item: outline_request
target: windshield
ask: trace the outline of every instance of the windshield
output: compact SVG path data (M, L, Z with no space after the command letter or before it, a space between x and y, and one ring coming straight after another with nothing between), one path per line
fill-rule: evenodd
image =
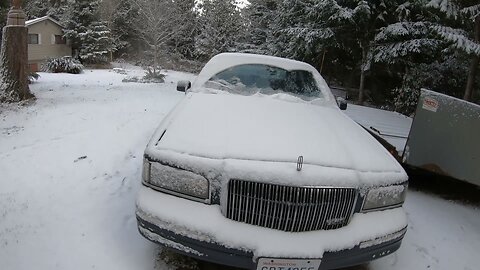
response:
M253 95L258 93L268 95L283 93L290 94L309 101L323 96L311 72L304 70L286 70L281 68L260 64L246 64L232 67L217 74L208 80L203 87L225 91L236 94L245 95Z

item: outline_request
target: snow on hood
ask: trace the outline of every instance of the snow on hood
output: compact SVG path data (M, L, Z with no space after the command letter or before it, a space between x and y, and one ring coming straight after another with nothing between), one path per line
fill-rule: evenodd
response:
M336 108L284 101L260 96L247 96L195 93L189 93L174 115L174 121L168 120L168 124L159 129L147 148L147 154L155 156L157 152L170 153L177 153L187 156L199 157L210 160L233 160L236 166L242 166L242 162L261 162L268 165L272 171L277 171L278 167L289 166L294 173L298 157L303 155L305 166L320 166L328 169L337 168L352 172L374 173L387 172L396 172L406 181L402 168L386 150L365 131ZM257 170L269 171L257 163ZM341 175L338 169L336 174ZM182 162L181 158L176 162Z
M209 79L220 72L235 66L249 64L261 64L278 67L287 70L302 70L309 71L314 76L323 95L323 99L331 106L336 106L335 100L327 84L323 78L313 66L303 62L277 57L253 54L239 53L223 53L215 56L206 64L192 85L192 92L209 92L209 90L202 87Z

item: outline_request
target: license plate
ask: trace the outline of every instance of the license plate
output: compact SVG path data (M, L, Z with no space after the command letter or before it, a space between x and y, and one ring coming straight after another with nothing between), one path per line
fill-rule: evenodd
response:
M297 259L281 259L263 258L259 258L257 266L257 270L318 270L320 266L321 260Z

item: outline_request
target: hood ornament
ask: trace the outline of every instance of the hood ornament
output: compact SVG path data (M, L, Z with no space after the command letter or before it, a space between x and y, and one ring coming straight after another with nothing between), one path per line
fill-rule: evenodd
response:
M303 156L299 156L297 162L297 171L301 171L303 167L303 164L304 160Z

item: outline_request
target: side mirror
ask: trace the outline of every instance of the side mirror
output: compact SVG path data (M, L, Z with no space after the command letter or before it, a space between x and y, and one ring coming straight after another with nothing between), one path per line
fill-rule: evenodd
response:
M348 105L348 104L345 99L341 97L337 97L337 103L340 109L342 110L346 110Z
M191 82L189 81L179 81L177 84L177 91L181 92L185 92L189 89L191 88Z

